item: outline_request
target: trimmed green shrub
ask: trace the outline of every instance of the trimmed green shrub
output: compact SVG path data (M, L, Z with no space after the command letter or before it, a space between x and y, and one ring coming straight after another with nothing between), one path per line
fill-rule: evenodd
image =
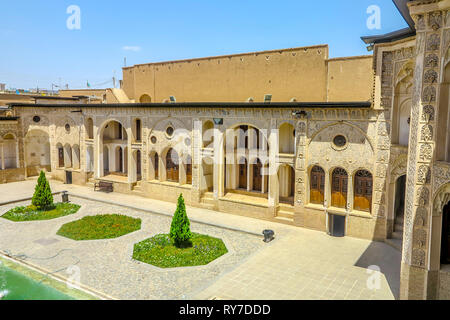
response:
M39 209L44 210L53 206L53 198L49 183L45 176L45 173L41 170L32 200L32 205L38 208Z
M170 233L170 237L174 242L174 244L178 247L188 243L192 236L190 229L190 222L188 218L186 213L186 209L184 199L181 193L178 199L177 208L173 217Z

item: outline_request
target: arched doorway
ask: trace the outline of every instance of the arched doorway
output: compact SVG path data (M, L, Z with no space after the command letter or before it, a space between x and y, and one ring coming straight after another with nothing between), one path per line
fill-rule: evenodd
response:
M1 156L3 156L1 166L2 164L2 169L13 169L18 168L18 164L17 151L18 147L16 137L12 134L6 134L3 138L3 143L2 148L3 148Z
M441 244L441 264L446 264L446 265L450 264L450 202L443 208L442 223Z
M295 180L295 171L292 166L286 165L280 166L278 171L279 187L279 202L287 204L294 205Z
M348 180L348 175L346 171L342 168L335 168L332 174L332 201L331 206L341 208L346 208L347 204Z
M403 229L404 217L405 201L406 181L406 175L403 175L397 179L395 186L395 191L394 214L394 231L402 231Z
M311 171L310 178L310 203L323 205L324 204L325 194L325 171L319 166L314 166Z
M179 160L178 153L172 148L170 149L169 149L166 155L166 177L167 181L174 182L179 182Z
M101 143L100 146L103 151L103 163L101 163L101 159L99 159L99 168L103 167L103 173L100 168L100 174L107 175L112 174L122 176L127 176L128 154L128 137L127 132L123 127L121 123L112 119L103 126L99 133Z
M373 179L372 175L369 171L365 170L360 170L355 173L354 190L354 209L362 211L372 212L371 211L373 183Z
M39 175L40 171L45 169L47 172L51 172L51 151L48 133L42 130L35 129L28 132L25 137L25 145L24 149L25 155L24 155L27 168L27 176L34 176ZM59 167L63 167L64 165L62 145L58 144L57 148L60 147L62 152L60 153L58 148L58 159L61 154L62 158L62 163L59 158L57 165Z

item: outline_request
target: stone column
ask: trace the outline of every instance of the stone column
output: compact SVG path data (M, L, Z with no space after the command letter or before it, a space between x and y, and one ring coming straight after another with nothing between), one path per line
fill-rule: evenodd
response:
M99 134L100 130L99 130L98 126L94 126L94 138L93 151L94 173L94 177L95 179L99 179L103 174L102 174L104 170L103 161L103 144L101 140L101 138Z
M278 161L277 156L279 151L278 136L278 132L276 119L271 119L270 122L269 134L268 138L269 142L269 187L269 192L268 203L270 212L275 216L277 212L279 204L279 191L278 168Z
M218 128L215 128L214 143L214 159L213 176L214 180L213 184L214 188L214 199L217 200L224 195L224 143L225 133L220 131Z
M4 150L4 144L2 144L4 143L0 144L1 148L1 169L4 170L5 168Z
M127 152L126 156L128 160L127 168L128 167L127 171L128 177L128 183L135 183L137 180L137 172L136 174L137 166L137 156L134 155L136 151L132 149L132 136L133 138L132 129L127 127L126 131L128 139L127 144ZM125 156L123 160L124 162L125 165Z
M192 178L191 201L194 203L199 203L200 201L202 191L201 181L203 178L202 161L201 155L201 151L203 143L202 134L202 122L197 118L193 118L193 129L191 145L191 149L192 155L191 159L192 163Z
M409 6L410 12L415 22L417 31L416 42L416 56L414 76L414 86L412 99L411 124L409 147L405 207L405 218L400 287L400 299L436 299L437 290L438 270L431 270L429 257L431 206L429 199L430 191L432 162L435 156L436 135L435 130L436 122L428 117L426 110L434 109L437 116L439 112L438 82L441 77L441 55L448 45L441 40L448 39L449 25L444 23L448 20L449 0L433 1L417 1Z
M295 225L300 226L305 226L304 211L303 209L306 204L306 184L308 180L307 173L306 157L307 147L307 130L308 120L306 116L302 116L302 118L297 122L296 131L296 139L297 147L296 145L295 164L295 192L294 194L295 200L294 204L295 208L294 221Z

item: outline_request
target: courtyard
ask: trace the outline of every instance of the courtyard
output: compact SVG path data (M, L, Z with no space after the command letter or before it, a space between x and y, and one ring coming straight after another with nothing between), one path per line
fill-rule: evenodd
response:
M131 195L95 192L89 187L66 185L51 179L50 183L53 192L68 190L72 203L82 206L77 213L48 221L14 222L0 218L0 251L62 278L70 278L67 269L76 265L80 271L80 281L83 286L103 294L103 298L122 299L273 299L279 300L296 299L398 299L401 253L384 243L351 238L333 238L321 232L198 208L187 207L187 213L191 221L191 231L222 239L229 252L205 266L162 269L132 259L134 244L169 230L176 204ZM92 215L119 214L142 220L141 229L116 238L105 240L75 241L56 234L63 225ZM17 206L29 204L29 200L20 201L31 197L37 180L32 179L21 182L0 185L0 215ZM381 272L379 285L374 290L370 285L373 274L371 266L377 266ZM268 244L264 244L261 232L265 229L275 230L275 240ZM61 195L55 195L55 201L60 201Z

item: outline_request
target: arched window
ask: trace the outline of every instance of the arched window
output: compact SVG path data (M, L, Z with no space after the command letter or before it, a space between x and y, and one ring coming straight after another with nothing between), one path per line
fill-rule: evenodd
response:
M142 138L142 123L140 119L135 119L134 123L133 130L135 141L140 142Z
M74 169L80 169L80 149L78 145L74 145L72 149L72 157L73 161L72 166Z
M364 170L360 170L355 174L354 189L354 208L357 210L372 212L371 211L373 180L372 174L368 171Z
M214 138L214 125L212 121L206 121L203 125L202 133L203 135L203 147L206 148L213 148Z
M92 139L94 138L93 129L93 122L92 118L88 118L87 120L86 127L87 133L87 137L88 139Z
M73 164L72 161L72 149L70 145L68 144L67 143L64 147L64 167L69 168L71 168Z
M320 167L318 166L314 166L311 171L310 178L310 202L314 204L319 204L323 205L324 204L325 192L325 174L324 170Z
M347 172L341 168L336 168L332 174L332 206L342 208L346 208L347 204L348 176Z
M63 146L59 144L57 147L58 151L58 167L62 168L62 166L63 168L65 163L64 160L64 150Z
M285 123L280 126L279 131L279 153L288 154L294 154L295 152L295 131L293 125L289 124L290 123Z
M179 160L177 152L173 149L172 148L168 150L166 157L166 177L167 181L175 182L179 182Z
M154 174L155 178L153 179L158 180L159 180L159 157L157 153L155 153L153 162L154 168Z
M142 178L142 173L141 156L141 152L142 151L138 150L136 152L136 159L135 157L136 163L136 175L137 181L140 181Z
M148 94L144 94L139 98L139 102L142 103L151 103L152 99L151 98Z

